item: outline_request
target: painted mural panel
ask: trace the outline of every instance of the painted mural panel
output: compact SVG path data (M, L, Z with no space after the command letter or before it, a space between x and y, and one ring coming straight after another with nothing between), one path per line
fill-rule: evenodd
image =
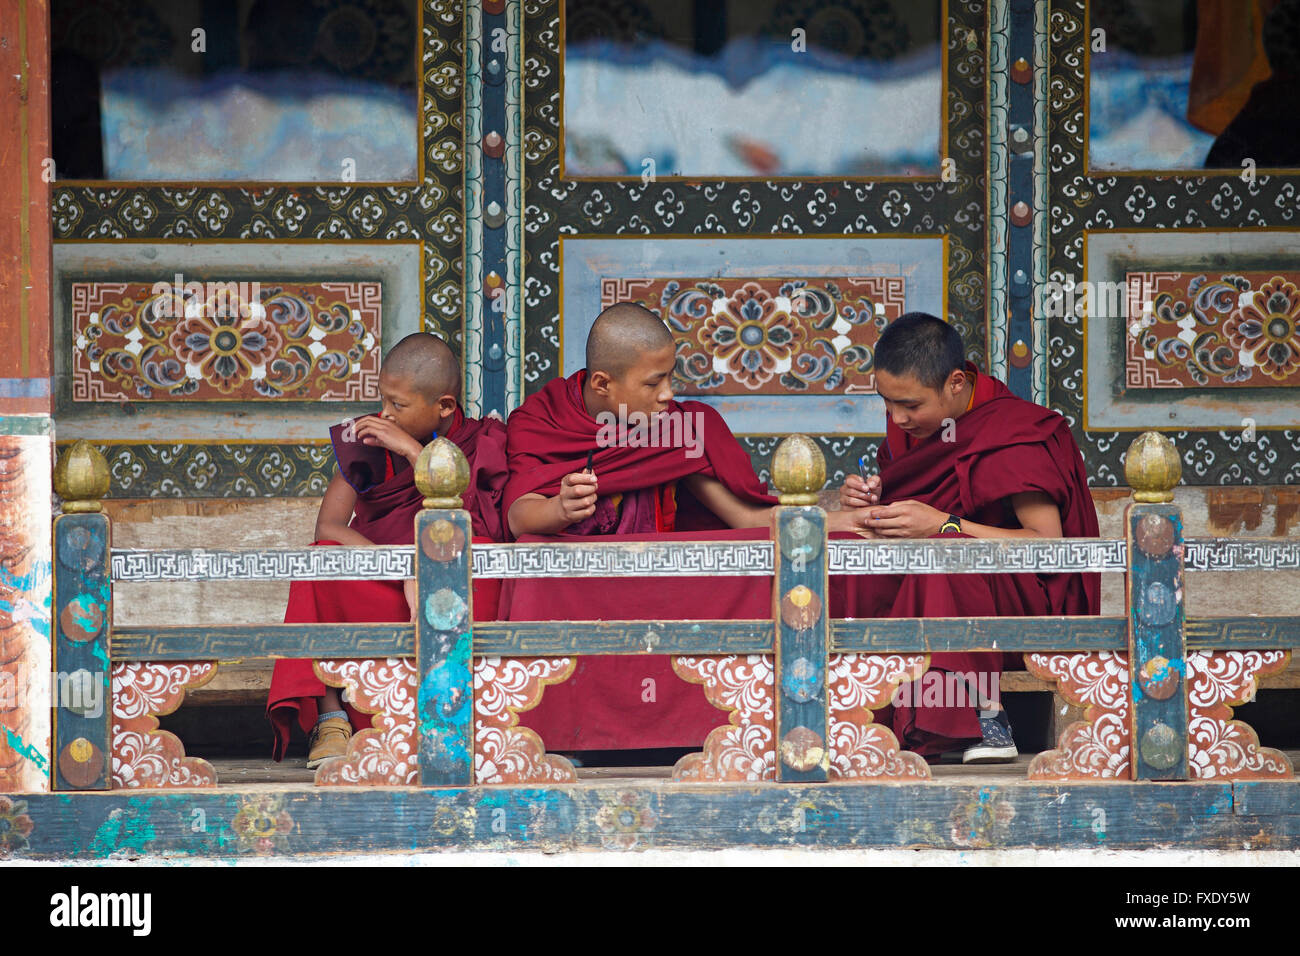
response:
M271 279L211 283L73 282L71 286L71 342L72 401L279 400L376 401L382 327L382 288L380 282L288 282Z
M862 394L875 392L874 345L888 322L904 313L906 280L901 276L841 277L729 279L680 278L604 279L601 285L601 307L621 301L635 301L658 313L673 332L678 348L673 390L680 395L709 395L785 394L813 389L829 394Z
M128 181L411 182L417 179L419 153L418 106L419 13L416 0L362 0L358 2L275 0L194 4L155 0L51 0L53 81L54 157L59 178Z
M936 175L942 158L943 53L941 0L884 0L871 4L738 0L708 4L673 2L609 4L606 0L564 0L563 175L575 178L605 178L624 175L738 177Z

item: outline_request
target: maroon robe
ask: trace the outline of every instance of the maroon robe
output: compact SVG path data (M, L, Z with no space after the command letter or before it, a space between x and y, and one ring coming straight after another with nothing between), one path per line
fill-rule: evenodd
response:
M777 503L754 473L750 460L715 409L700 402L672 402L668 412L700 416L703 455L691 458L684 447L597 447L599 424L587 411L581 394L586 370L551 382L512 413L508 425L509 478L502 504L503 517L522 494L557 495L563 476L584 470L588 453L594 451L593 470L599 479L598 512L561 535L565 541L614 534L635 536L635 540L665 540L675 532L716 531L682 537L768 537L766 529L715 532L727 526L676 482L695 473L717 478L742 501L768 506ZM709 731L726 723L725 715L706 701L702 689L678 679L666 654L630 657L582 656L570 680L547 688L539 706L520 715L520 724L536 731L552 751L701 746ZM578 619L582 620L765 617L770 613L770 580L687 578L522 579L503 582L500 607L502 620ZM530 535L528 541L554 540Z
M1047 493L1060 511L1063 537L1098 537L1099 527L1079 449L1062 415L1015 396L1002 382L978 373L971 408L955 422L951 442L943 441L943 428L925 439L913 440L890 420L877 459L880 470L882 504L912 499L975 523L1005 528L1020 528L1009 497L1020 492ZM1082 615L1100 613L1100 574L993 574L832 576L831 609L834 617L951 617ZM896 706L882 710L877 719L893 728L903 746L928 756L954 750L981 738L977 708L970 706ZM952 652L931 654L932 669L979 675L1019 665L1019 654Z
M361 443L340 441L338 425L331 431L340 472L358 492L350 527L377 545L410 545L414 543L414 519L422 507L423 495L415 485L413 469L405 458ZM292 581L284 623L408 622L411 618L401 581ZM445 436L459 446L470 464L471 481L462 498L471 518L474 542L503 540L501 498L506 482L505 425L497 419L469 419L458 409ZM266 711L275 731L273 759L282 760L290 737L291 721L295 715L304 733L309 732L318 718L318 701L326 687L314 673L311 659L276 660ZM500 581L484 579L474 581L473 612L474 620L495 620ZM343 704L355 731L371 726L371 717ZM334 544L338 542L321 540L312 544Z

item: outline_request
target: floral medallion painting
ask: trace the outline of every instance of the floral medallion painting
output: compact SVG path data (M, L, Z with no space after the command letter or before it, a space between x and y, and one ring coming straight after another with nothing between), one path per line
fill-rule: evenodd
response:
M678 347L674 387L680 395L790 394L812 390L834 394L858 394L875 392L874 346L886 324L905 311L905 280L902 276L853 277L709 279L693 278L605 278L601 284L602 307L621 301L635 301L658 313L673 332Z
M296 283L271 281L202 283L76 282L72 284L72 397L74 402L275 399L301 401L362 401L376 398L381 336L381 284L373 281Z

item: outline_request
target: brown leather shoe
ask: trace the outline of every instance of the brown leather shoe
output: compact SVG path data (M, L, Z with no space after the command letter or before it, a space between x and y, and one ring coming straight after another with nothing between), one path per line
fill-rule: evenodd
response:
M349 739L352 735L352 729L349 720L341 718L329 718L317 722L311 735L309 743L310 747L307 764L307 769L316 769L329 758L345 756Z

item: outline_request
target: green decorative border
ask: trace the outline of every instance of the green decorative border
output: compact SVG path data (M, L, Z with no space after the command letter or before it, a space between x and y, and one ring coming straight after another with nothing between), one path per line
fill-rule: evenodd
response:
M111 479L108 499L317 497L323 495L334 469L332 448L329 443L313 444L241 443L219 444L94 444L108 461ZM63 442L57 445L60 455L71 443Z

